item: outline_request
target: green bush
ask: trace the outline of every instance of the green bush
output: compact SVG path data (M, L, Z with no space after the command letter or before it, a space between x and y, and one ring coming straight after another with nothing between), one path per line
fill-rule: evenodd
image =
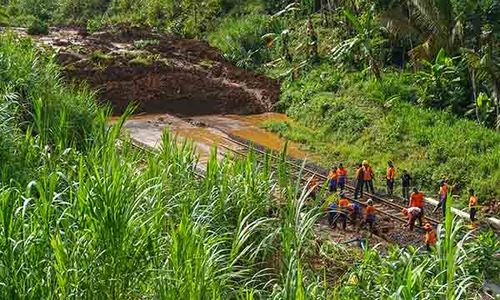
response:
M229 17L224 19L217 27L214 31L209 34L208 39L211 45L221 50L225 57L240 67L249 68L257 68L259 65L268 61L272 58L273 53L276 53L273 47L268 47L265 40L262 37L269 32L280 33L283 29L281 22L277 19L264 15L250 15L242 17Z
M28 27L27 32L30 35L47 35L49 32L49 28L47 23L37 18L35 18Z

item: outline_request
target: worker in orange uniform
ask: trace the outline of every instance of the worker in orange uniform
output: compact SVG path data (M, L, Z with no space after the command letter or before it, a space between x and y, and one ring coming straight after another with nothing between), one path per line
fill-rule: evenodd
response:
M424 211L425 200L424 199L425 195L416 188L413 188L413 192L410 196L409 207L417 207L421 210L419 218L419 226L422 226L423 223Z
M410 208L405 208L403 209L403 213L408 219L408 223L404 226L407 227L409 226L410 231L413 231L414 225L416 220L420 217L421 211L421 209L417 207L408 207Z
M470 189L469 192L469 210L470 220L473 225L476 220L477 220L476 217L478 202L478 198L477 198L473 189Z
M431 251L431 247L434 247L435 243L436 245L437 238L436 233L433 228L431 224L427 222L424 226L425 234L425 243L427 251Z
M317 180L316 176L313 176L309 182L307 186L307 188L310 192L308 196L309 197L313 199L316 199L316 190L318 186L318 178Z
M440 182L439 195L439 202L435 209L434 208L433 213L437 211L441 206L442 209L443 217L445 217L446 213L446 202L448 195L449 186L448 185L445 177L443 175L443 178L438 182Z
M338 204L339 210L339 219L342 223L342 226L345 231L346 228L348 215L350 214L350 203L346 196L345 196L344 192L340 192L339 195L340 199Z
M337 185L340 189L340 191L343 191L345 189L345 185L347 180L347 169L344 168L342 163L340 163L338 168L337 171Z
M364 176L362 164L358 164L357 168L356 169L355 177L356 183L354 197L355 201L357 199L359 194L361 198L363 198L363 194Z
M369 226L370 232L374 231L373 230L373 227L376 219L375 214L375 208L373 205L373 201L372 199L368 199L367 202L367 206L365 212L365 216L364 223L368 224Z
M371 192L373 195L374 193L373 178L374 174L372 169L369 165L367 160L366 160L364 161L363 162L363 169L364 181L366 190Z
M387 194L390 196L392 196L393 195L394 183L395 174L396 170L394 165L392 161L388 161L388 165L387 169L386 178Z
M330 169L328 177L329 181L329 191L330 193L338 191L337 190L337 176L338 178L337 171L337 167L335 166L333 166L331 170Z

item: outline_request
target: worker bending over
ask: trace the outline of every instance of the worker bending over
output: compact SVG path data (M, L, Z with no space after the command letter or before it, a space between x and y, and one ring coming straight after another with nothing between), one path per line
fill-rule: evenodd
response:
M373 231L373 227L375 222L376 217L375 216L375 208L373 205L373 200L368 198L367 205L365 212L365 216L364 223L368 224L371 233Z
M308 191L309 189L309 193L308 197L312 198L314 201L316 198L316 190L318 186L318 179L315 177L317 176L313 176L309 182L307 186Z
M422 220L424 216L424 207L425 203L424 199L425 195L421 192L419 192L417 188L414 188L412 193L410 196L409 207L417 207L421 209L419 221L419 226L423 226Z
M424 226L425 234L425 240L424 240L426 247L427 251L431 251L431 247L434 247L436 243L437 240L436 233L433 228L431 224L427 222Z
M394 183L395 174L396 170L392 161L388 161L388 164L386 178L387 193L390 197L391 196L393 195Z
M338 206L339 206L339 214L338 218L342 223L342 227L345 231L347 224L347 219L350 212L350 204L349 200L345 196L344 192L340 192L339 195L340 198Z
M407 227L409 226L409 230L412 231L413 231L414 225L416 220L419 219L421 223L422 222L421 217L421 209L417 207L408 207L410 208L405 208L403 209L403 213L408 219L408 223L404 226Z

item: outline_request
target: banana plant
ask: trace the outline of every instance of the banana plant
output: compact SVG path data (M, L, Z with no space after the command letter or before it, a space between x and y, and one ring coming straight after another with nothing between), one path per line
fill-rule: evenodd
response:
M334 60L340 60L350 55L354 52L359 50L361 52L361 56L365 63L378 81L382 81L382 73L380 63L376 57L379 48L386 40L380 36L380 29L381 29L375 16L375 6L373 5L367 12L360 16L356 16L345 9L344 14L355 31L355 35L352 37L340 43L340 44L333 48L331 52Z

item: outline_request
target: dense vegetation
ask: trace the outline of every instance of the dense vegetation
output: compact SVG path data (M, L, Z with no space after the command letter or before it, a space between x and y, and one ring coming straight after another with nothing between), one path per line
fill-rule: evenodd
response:
M383 255L375 249L357 250L320 239L314 225L323 214L316 206L306 206L303 189L287 177L285 164L279 164L274 177L269 165L258 166L251 155L245 160L216 162L215 156L210 160L205 178L198 178L192 170L197 158L188 144L180 146L166 133L159 153L144 153L132 147L120 131L124 118L107 127L108 110L96 106L93 94L85 88L63 84L51 53L35 49L31 41L8 34L0 35L0 275L0 299L136 298L177 299L181 298L366 299L463 299L477 298L485 277L498 282L499 259L492 256L500 248L496 235L486 233L473 241L463 235L462 224L448 219L440 231L436 250L429 254L417 248L393 248ZM236 64L280 78L284 84L279 108L295 118L297 123L268 123L269 129L303 142L324 155L325 162L341 160L352 163L368 157L381 173L388 158L413 172L422 186L433 188L435 179L444 173L460 185L480 187L480 197L499 197L500 134L495 129L498 116L498 22L498 3L494 1L304 1L291 5L287 1L95 0L1 0L0 23L30 26L32 34L43 34L49 24L85 24L91 31L115 22L146 23L153 27L188 37L206 38ZM448 39L453 32L462 33L459 39ZM270 206L279 213L270 215Z
M410 299L417 293L426 299L476 297L483 276L496 276L496 266L490 259L499 246L495 236L485 235L473 242L461 236L460 223L447 222L435 252L429 254L421 251L392 249L384 259L376 250L350 250L325 240L320 245L313 226L321 215L317 207L305 205L305 194L295 197L302 188L289 181L285 165L278 162L277 176L272 176L270 165L258 167L252 155L242 160L217 162L214 155L208 164L208 170L204 178L197 178L193 169L196 158L189 144L179 145L165 133L160 151L153 153L145 153L132 147L120 133L124 117L111 126L106 125L108 111L95 106L93 95L81 88L62 84L57 66L48 54L35 49L31 41L4 34L0 38L0 127L2 155L0 190L0 298L5 299L66 299L71 298L108 299L152 298L159 299L200 298L239 299L268 298L279 299L392 297ZM344 263L346 255L351 259L365 257L358 264ZM279 211L277 215L269 215L270 206ZM319 258L326 263L319 265L313 262Z
M187 37L206 38L237 65L261 71L282 81L282 99L278 109L294 117L299 122L288 124L269 124L268 128L307 145L322 154L324 163L343 161L351 165L368 158L382 176L387 159L394 160L400 170L409 169L416 179L415 184L429 192L435 193L437 179L445 174L456 187L455 192L465 196L467 188L474 187L482 200L499 199L500 189L499 147L500 105L499 100L500 3L491 0L341 1L337 0L303 1L220 0L200 1L145 0L139 1L3 0L8 21L15 25L30 25L34 34L45 31L44 24L80 24L92 31L113 23L147 24L153 28ZM306 128L313 128L316 134L310 135Z

